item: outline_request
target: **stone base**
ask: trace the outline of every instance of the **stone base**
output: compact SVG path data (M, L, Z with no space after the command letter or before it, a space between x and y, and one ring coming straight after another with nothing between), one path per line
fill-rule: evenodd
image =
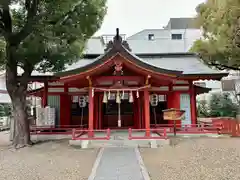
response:
M160 140L90 140L69 140L69 145L73 146L77 146L83 148L83 149L87 148L91 148L108 147L131 147L150 148L157 148L165 145L169 145L170 144L170 140L168 139L162 139Z

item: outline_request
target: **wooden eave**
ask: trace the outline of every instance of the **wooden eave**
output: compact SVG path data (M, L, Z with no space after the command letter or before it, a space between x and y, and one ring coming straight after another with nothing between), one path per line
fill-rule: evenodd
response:
M194 84L195 91L197 95L205 93L207 93L213 89L209 88L203 87L195 85Z
M224 77L229 75L229 73L218 73L214 74L214 73L212 74L182 74L178 77L181 79L188 80L199 80L201 79L206 80L219 80L219 81Z

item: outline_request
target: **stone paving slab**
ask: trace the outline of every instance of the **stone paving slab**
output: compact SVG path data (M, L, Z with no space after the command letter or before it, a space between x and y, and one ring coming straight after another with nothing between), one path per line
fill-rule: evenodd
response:
M138 160L134 148L130 148L118 147L114 148L110 147L111 148L105 148L102 155L99 165L97 168L96 173L94 180L144 180Z

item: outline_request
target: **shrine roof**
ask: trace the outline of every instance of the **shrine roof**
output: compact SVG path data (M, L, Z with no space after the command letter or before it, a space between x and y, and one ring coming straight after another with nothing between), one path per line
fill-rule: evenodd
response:
M196 54L192 53L157 53L145 52L143 53L132 51L127 41L122 41L121 36L117 41L116 34L114 41L110 41L107 47L103 53L101 42L100 43L100 38L92 38L87 45L84 57L77 62L69 66L67 66L65 71L54 74L59 77L68 76L87 71L98 66L102 64L111 58L118 53L139 66L143 68L148 69L152 71L167 74L173 74L179 76L197 76L204 75L209 77L212 76L212 79L220 79L224 76L228 75L227 73L223 73L217 70L211 68L204 64L200 58ZM94 47L98 51L93 51Z
M147 70L149 70L154 73L159 73L172 75L177 76L183 73L179 70L175 70L164 68L163 68L147 63L139 57L133 53L132 53L130 48L126 41L122 41L122 39L119 35L118 29L117 28L117 33L115 37L114 36L114 40L109 42L106 49L105 48L105 53L99 56L95 59L90 62L90 61L87 62L86 60L82 62L81 61L77 62L79 66L69 70L69 67L66 71L55 74L57 76L61 76L59 77L74 75L78 73L82 73L95 68L101 65L110 60L117 55L118 55L122 56L124 60L122 61L127 61L138 66L140 68ZM82 66L81 65L83 62Z
M136 55L139 59L141 61L154 67L172 70L181 71L183 75L210 75L208 76L214 75L225 76L229 75L227 73L223 73L217 70L212 69L203 63L201 59L195 54L191 53L163 53L159 54L136 54ZM74 73L78 73L80 71L84 71L84 70L88 65L93 66L97 64L98 59L102 57L102 55L98 54L100 55L85 55L85 57L77 62L67 67L65 72L64 73L60 73L59 75L64 74L68 72L70 72L70 74Z

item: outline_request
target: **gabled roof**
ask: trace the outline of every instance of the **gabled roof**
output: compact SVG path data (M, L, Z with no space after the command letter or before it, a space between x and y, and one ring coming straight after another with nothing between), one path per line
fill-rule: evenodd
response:
M144 69L153 73L157 73L166 75L167 74L176 76L176 77L182 74L182 71L176 70L172 70L159 67L146 63L140 58L131 52L131 50L129 46L126 41L122 41L122 39L119 35L118 29L117 28L117 33L115 37L114 36L114 40L109 42L105 51L105 53L94 60L89 64L85 66L68 71L62 72L55 74L55 76L60 76L60 77L73 75L81 73L86 73L93 70L96 67L102 65L108 61L112 58L117 55L120 55L125 58L125 61L127 61L139 67L140 68Z

